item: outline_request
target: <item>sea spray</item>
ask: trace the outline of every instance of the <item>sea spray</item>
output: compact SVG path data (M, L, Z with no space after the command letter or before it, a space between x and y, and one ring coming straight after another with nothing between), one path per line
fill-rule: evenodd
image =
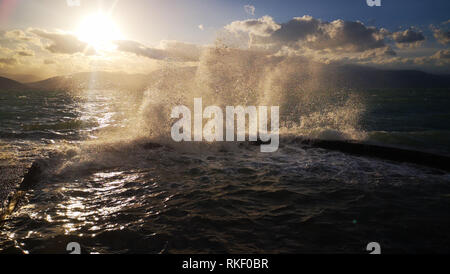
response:
M222 109L217 106L207 106L203 112L202 98L194 98L194 114L192 115L189 108L185 106L175 106L172 110L171 119L180 119L172 126L171 135L172 139L176 142L192 142L192 136L191 126L192 122L192 116L194 117L194 124L193 139L197 142L206 141L211 142L215 141L220 142L226 141L231 142L237 141L241 142L246 140L245 136L248 131L249 141L258 141L258 136L261 141L269 143L261 145L261 152L274 152L278 150L279 142L279 106L272 106L270 109L271 115L270 119L271 123L271 132L269 135L268 131L267 106L260 106L257 108L254 106L241 107L243 106L226 106L225 124L224 121L224 115ZM247 132L245 127L246 121L246 115L248 115L249 125ZM210 119L204 127L203 124L203 119ZM237 122L236 135L235 132L235 125ZM225 127L226 135L224 135L224 123Z
M177 106L185 106L190 109L194 110L194 98L202 98L203 105L216 106L225 111L227 106L279 106L280 132L312 138L361 140L366 137L360 126L360 118L365 110L363 97L347 90L331 88L322 73L323 65L298 57L283 57L270 55L262 51L222 47L205 48L197 66L181 67L168 62L162 69L154 74L158 75L143 93L141 102L135 113L131 112L122 130L122 135L149 138L156 142L167 143L171 139L171 129L176 121L171 118L172 109Z

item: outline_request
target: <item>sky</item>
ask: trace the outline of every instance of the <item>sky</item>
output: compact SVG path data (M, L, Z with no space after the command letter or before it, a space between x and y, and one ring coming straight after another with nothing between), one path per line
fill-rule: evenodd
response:
M440 73L450 73L449 65L450 53L448 46L450 42L450 0L425 1L417 0L381 0L381 6L369 7L365 0L338 1L334 0L313 1L299 0L81 0L76 0L0 0L0 74L21 81L31 81L57 75L89 70L117 70L144 73L155 69L168 59L184 64L195 64L199 59L204 48L213 45L218 38L234 36L242 44L234 46L251 50L262 50L272 55L301 55L319 62L343 62L395 68L408 68Z

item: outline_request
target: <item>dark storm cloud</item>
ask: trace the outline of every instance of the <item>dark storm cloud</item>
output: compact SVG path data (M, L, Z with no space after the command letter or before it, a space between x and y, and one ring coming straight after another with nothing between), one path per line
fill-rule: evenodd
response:
M360 52L372 49L381 48L386 46L384 39L387 31L383 29L378 29L374 27L367 27L361 22L357 22L340 20L336 20L330 23L324 23L322 27L324 30L324 35L319 35L317 41L312 43L314 47L323 48L327 48L331 49L336 48L341 48L347 51Z
M411 30L413 29L408 29L408 30L396 32L392 34L392 38L397 44L397 46L402 47L412 47L420 45L421 42L425 41L425 37L422 33L422 32Z
M424 41L425 39L424 35L420 32L417 32L413 30L409 29L408 30L396 32L392 35L395 42L400 43L413 43L419 41Z
M299 40L305 39L307 35L316 35L324 33L320 28L321 24L322 24L320 20L315 19L309 16L302 17L298 17L294 18L288 22L281 24L281 27L273 33L272 38L279 41L286 42L295 42Z
M225 29L234 32L247 32L256 36L264 36L270 39L254 39L254 41L263 41L266 43L276 43L280 46L286 46L296 48L304 46L313 49L325 49L338 50L352 52L361 52L367 50L385 47L386 45L384 39L388 32L384 29L378 29L374 27L367 27L361 22L338 20L327 22L316 19L310 16L296 17L286 23L280 24L275 23L271 17L267 16L258 19L232 22Z

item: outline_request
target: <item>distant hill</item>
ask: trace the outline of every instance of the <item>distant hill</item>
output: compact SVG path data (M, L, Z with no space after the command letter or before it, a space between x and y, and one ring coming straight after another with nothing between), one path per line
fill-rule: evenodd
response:
M71 75L54 77L41 81L30 83L28 85L33 88L39 90L60 90L73 91L89 89L101 89L132 90L142 90L147 86L148 80L148 76L143 74L129 74L118 72L84 72Z
M364 66L350 65L345 65L343 66L330 66L324 67L320 78L326 79L327 85L331 85L335 87L362 88L366 89L387 88L450 88L450 75L439 75L413 70L386 70L373 68Z
M0 77L0 90L10 91L25 90L30 88L28 86L18 82L4 77Z
M312 88L342 88L365 89L392 88L450 88L450 75L439 75L413 70L386 70L373 68L365 66L351 65L318 65L318 67L312 75L307 73L297 76L301 79L308 79ZM88 89L109 89L129 91L142 91L152 84L156 83L165 77L170 77L172 81L162 81L167 84L176 84L176 79L189 79L195 77L196 67L182 67L173 69L169 72L165 70L158 70L148 74L130 74L119 72L84 72L71 75L54 77L41 81L30 83L26 86L18 82L4 78L0 78L0 89L21 89L25 88L39 90L55 90L78 91Z

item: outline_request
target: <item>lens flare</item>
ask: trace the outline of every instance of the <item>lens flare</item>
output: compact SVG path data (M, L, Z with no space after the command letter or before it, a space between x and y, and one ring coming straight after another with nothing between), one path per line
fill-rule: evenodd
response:
M97 13L89 16L84 19L79 26L77 31L77 35L80 40L87 43L95 49L98 50L106 50L112 47L112 41L122 39L122 35L119 29L115 23L108 15L101 13Z

